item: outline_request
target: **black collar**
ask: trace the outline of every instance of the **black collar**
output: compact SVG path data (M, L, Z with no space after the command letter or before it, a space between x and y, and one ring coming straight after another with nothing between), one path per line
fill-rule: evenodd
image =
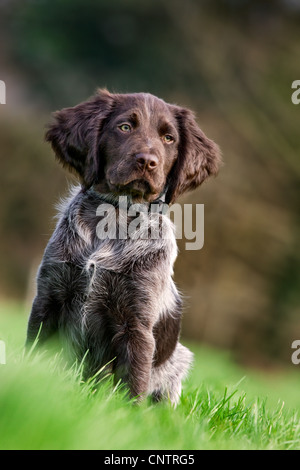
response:
M135 203L129 195L123 195L127 197L127 208L135 204L138 206L142 206L141 211L145 212L145 207L147 207L149 213L154 213L165 214L168 212L169 206L165 201L165 198L167 190L165 188L164 190L157 199L151 202ZM91 186L90 191L95 195L102 201L110 204L117 208L119 207L119 199L120 195L117 196L111 193L100 193L96 191Z
M166 191L165 189L164 192L154 201L150 203L149 202L149 206L148 211L154 213L166 214L168 212L169 206L165 201Z

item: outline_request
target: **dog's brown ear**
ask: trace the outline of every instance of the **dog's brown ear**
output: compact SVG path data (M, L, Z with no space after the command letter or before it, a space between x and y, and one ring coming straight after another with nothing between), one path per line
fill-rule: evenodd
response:
M180 138L178 150L178 157L168 177L166 200L168 204L172 203L182 194L199 186L205 179L211 175L216 175L221 163L221 156L219 148L213 141L207 138L201 129L197 125L193 112L185 108L181 108L176 106L171 106L177 120Z
M104 119L108 116L112 109L114 98L107 90L99 90L97 94L89 101L84 102L72 108L66 108L54 113L54 123L50 124L45 136L46 141L50 142L58 160L66 167L70 170L75 172L80 178L83 185L87 188L96 183L100 171L98 153L98 144L101 127Z

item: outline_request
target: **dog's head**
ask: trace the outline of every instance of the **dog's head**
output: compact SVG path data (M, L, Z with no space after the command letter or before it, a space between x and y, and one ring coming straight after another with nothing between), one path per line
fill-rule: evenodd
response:
M99 90L97 95L90 100L72 108L67 108L55 113L55 120L46 133L46 140L50 142L60 162L78 174L85 189L93 186L101 193L128 194L138 200L153 201L166 191L166 203L173 203L178 196L198 186L209 176L217 173L221 160L219 150L216 144L205 136L196 123L193 114L190 110L166 103L162 100L150 94L141 93L133 94L112 94L105 90Z

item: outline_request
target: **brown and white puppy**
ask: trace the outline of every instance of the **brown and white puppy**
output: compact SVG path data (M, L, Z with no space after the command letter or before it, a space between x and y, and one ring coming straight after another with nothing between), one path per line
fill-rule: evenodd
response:
M38 274L37 291L28 325L27 345L31 344L38 334L41 343L57 332L78 360L84 359L86 377L93 375L107 363L117 380L122 379L128 386L132 397L151 395L155 399L169 398L176 405L180 395L182 380L187 373L192 360L192 353L179 343L182 302L172 278L177 251L173 225L167 216L160 212L150 211L150 207L163 197L168 205L186 191L196 188L210 175L216 175L220 162L219 148L198 128L191 110L169 104L150 94L113 94L101 89L94 98L73 108L64 109L58 112L46 135L59 161L79 177L81 184L62 206L59 221L46 249ZM132 217L128 211L130 204L140 203L140 209L147 221L147 231L156 230L157 237L140 237L137 226L136 236L124 237L119 228L129 227ZM116 223L115 237L99 237L99 221L103 220L104 209L108 218ZM119 204L120 196L129 201L125 207Z

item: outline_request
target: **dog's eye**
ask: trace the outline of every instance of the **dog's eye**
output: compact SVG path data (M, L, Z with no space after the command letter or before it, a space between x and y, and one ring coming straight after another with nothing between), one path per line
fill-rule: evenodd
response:
M172 137L170 134L167 134L163 136L163 139L164 143L169 144L173 143L174 141L173 135Z
M127 133L131 132L132 128L130 124L126 123L124 123L118 126L121 131L125 133Z

